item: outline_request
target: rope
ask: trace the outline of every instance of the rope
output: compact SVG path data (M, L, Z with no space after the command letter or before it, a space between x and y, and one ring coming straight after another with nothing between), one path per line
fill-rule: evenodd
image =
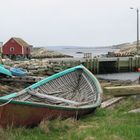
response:
M10 103L13 99L12 97L10 100L9 100L5 103L4 104L0 104L0 107L4 106Z

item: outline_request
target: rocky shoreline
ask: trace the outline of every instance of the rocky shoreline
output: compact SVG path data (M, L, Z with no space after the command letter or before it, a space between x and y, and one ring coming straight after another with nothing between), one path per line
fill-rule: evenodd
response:
M115 45L114 45L111 47L117 49L117 50L113 52L109 52L109 56L114 57L114 56L117 57L124 57L137 55L138 51L137 53L138 50L137 49L137 41L135 41L131 43L126 43Z
M43 47L34 47L31 53L32 57L33 58L37 59L50 58L65 58L63 57L67 58L65 57L70 58L74 57L69 55L63 54L60 52L49 50L47 48Z

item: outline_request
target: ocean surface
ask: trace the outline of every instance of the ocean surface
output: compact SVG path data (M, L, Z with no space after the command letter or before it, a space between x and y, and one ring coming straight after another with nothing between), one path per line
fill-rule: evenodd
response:
M96 75L97 78L109 80L115 80L128 81L129 80L133 82L137 80L139 78L140 74L139 72L127 72L125 73L119 73L105 74L100 74Z
M111 52L115 50L117 50L110 47L88 47L87 45L87 47L71 46L48 46L47 48L48 50L52 50L63 53L64 54L72 56L75 58L82 58L84 55L84 53L92 53L93 58L94 56L103 55L108 54L106 53Z

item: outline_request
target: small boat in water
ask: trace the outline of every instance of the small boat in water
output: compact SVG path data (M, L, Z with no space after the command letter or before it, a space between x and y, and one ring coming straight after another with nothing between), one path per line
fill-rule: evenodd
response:
M4 65L0 64L0 75L8 76L12 76L12 74L9 70L4 67Z
M100 85L98 81L91 72L81 65L74 67L63 71L46 78L34 84L19 92L10 94L6 96L0 97L0 125L4 127L8 125L17 126L35 126L40 123L44 119L64 118L73 117L79 117L86 114L93 112L101 103L101 96L102 90Z
M11 68L10 69L10 70L13 76L23 76L27 75L27 71L21 68L17 68L13 67Z
M79 51L75 53L79 54L83 54L83 52Z

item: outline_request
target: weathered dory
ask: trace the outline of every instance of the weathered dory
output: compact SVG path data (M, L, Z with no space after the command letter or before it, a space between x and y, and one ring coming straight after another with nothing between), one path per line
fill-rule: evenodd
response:
M19 126L25 125L26 126L32 126L36 125L42 121L40 120L47 119L51 119L59 117L61 118L74 117L78 117L85 114L89 113L95 110L101 103L101 96L102 90L100 85L98 81L91 72L88 71L84 66L80 65L66 70L44 79L34 84L19 92L10 94L11 95L4 96L0 98L0 125L4 127L8 125Z

